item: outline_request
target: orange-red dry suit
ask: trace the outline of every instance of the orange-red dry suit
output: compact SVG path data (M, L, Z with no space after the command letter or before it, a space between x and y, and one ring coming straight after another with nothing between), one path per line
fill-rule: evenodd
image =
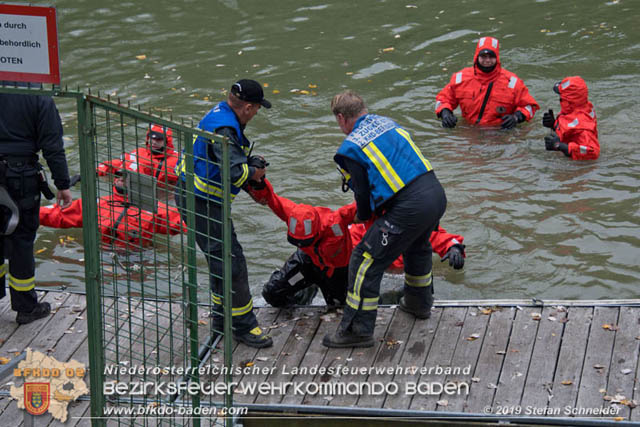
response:
M540 107L535 100L529 93L528 89L517 75L501 67L498 40L492 37L481 37L476 48L473 67L467 67L453 74L449 83L436 95L436 107L435 112L439 117L441 111L446 108L453 112L459 105L463 116L469 123L484 126L491 126L500 125L504 115L520 112L528 122ZM491 72L486 73L480 70L477 63L480 51L487 49L495 53L497 61L495 68ZM488 98L486 92L491 88Z
M147 132L145 147L141 147L123 155L122 159L114 159L100 163L97 168L97 172L99 176L111 174L123 168L127 170L147 175L153 176L157 179L159 186L174 186L178 178L174 171L179 158L178 154L174 149L172 130L153 124ZM153 150L150 136L162 136L165 140L165 145L164 150L160 151Z
M600 150L597 127L597 117L592 103L588 101L588 87L582 78L578 76L564 78L558 86L560 95L561 113L557 116L554 126L554 130L562 142L567 144L570 157L577 160L583 160L598 159Z
M103 243L119 247L132 248L148 247L153 241L153 233L174 235L187 231L176 208L160 202L156 213L140 209L127 202L126 197L116 192L114 187L114 195L101 197L98 201L98 214L99 228ZM56 228L79 228L83 226L82 199L77 199L72 202L71 206L63 210L56 204L41 207L39 215L41 225Z

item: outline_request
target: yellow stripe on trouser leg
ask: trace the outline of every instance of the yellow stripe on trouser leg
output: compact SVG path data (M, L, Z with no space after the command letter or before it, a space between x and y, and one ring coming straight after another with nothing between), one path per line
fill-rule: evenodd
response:
M0 264L0 278L4 277L6 275L7 271L7 264Z
M211 295L211 300L213 304L222 305L222 298L214 294Z
M365 251L362 256L364 258L361 264L358 268L356 275L354 286L354 290L353 294L360 300L361 288L363 282L367 271L374 261L372 257L369 253Z
M35 277L33 276L27 279L18 279L14 277L10 274L8 274L8 279L10 287L17 291L29 291L35 288Z
M428 274L420 276L415 276L405 273L405 285L412 287L429 287L432 283L432 272L429 272Z
M234 308L232 308L232 316L241 316L246 314L252 311L253 306L253 302L251 298L249 302L249 303L242 307Z
M378 306L379 297L376 297L372 298L364 298L363 297L362 310L367 311L377 310Z

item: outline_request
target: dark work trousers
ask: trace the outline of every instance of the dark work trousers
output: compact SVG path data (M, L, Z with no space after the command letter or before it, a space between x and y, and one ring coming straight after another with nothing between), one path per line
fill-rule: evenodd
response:
M426 305L427 292L432 292L431 270L432 266L432 248L428 238L437 226L446 209L446 198L444 190L432 171L417 178L396 194L394 198L385 204L385 213L375 221L351 255L349 267L349 284L346 303L340 329L361 336L372 336L374 331L381 281L385 270L401 253L404 260L405 283L404 288L405 298L417 299Z
M6 189L18 207L20 214L20 221L14 232L8 236L0 236L0 299L6 295L5 284L9 283L12 310L20 312L31 312L37 303L37 295L34 289L35 285L35 268L34 245L39 222L40 193L38 171L34 165L30 164L17 163L9 165L6 178ZM8 260L8 269L4 261Z
M300 249L297 249L287 260L281 268L273 272L269 280L263 287L262 295L269 304L275 307L288 307L295 304L310 304L308 300L301 301L296 297L297 293L312 286L318 286L322 292L327 305L333 306L345 304L348 279L348 267L335 268L331 276L327 276L326 269L321 269L313 263L311 258Z
M199 247L205 255L209 268L209 278L214 308L212 317L214 326L217 330L222 327L223 319L223 273L222 252L223 248L222 237L222 205L218 202L195 196L195 221L196 241ZM258 325L253 309L253 302L249 288L247 266L242 247L238 241L232 222L232 310L234 333L240 335L247 333ZM190 225L187 217L185 183L182 180L176 190L175 199L184 223Z

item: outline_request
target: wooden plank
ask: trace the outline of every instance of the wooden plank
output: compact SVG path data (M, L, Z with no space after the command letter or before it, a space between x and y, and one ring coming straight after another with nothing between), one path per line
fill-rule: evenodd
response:
M291 372L292 368L299 366L306 353L319 326L321 321L320 317L324 312L324 310L307 310L302 313L302 317L296 321L292 331L277 358L274 362L275 370L273 374L268 376L267 381L275 383L282 383L291 382L294 376ZM284 395L280 394L275 393L270 395L258 395L255 401L258 404L267 404L280 403Z
M311 342L307 349L306 353L298 366L300 368L307 368L320 366L328 349L322 343L322 339L326 334L335 332L339 324L342 317L342 311L340 310L336 312L327 313L321 316L321 321ZM304 403L305 396L298 395L293 393L289 393L282 397L282 404L293 405L299 405ZM314 375L306 371L299 371L298 375L293 375L291 380L297 383L307 383L313 381Z
M556 316L548 316L535 321L536 316L531 316L540 313L540 308L528 307L516 311L516 315L504 360L493 402L492 408L500 407L518 406L523 392L536 337L540 323L558 321Z
M560 306L552 307L548 306L536 312L541 312L541 320L546 319L550 316L555 317L558 321L544 321L539 324L537 334L520 404L522 406L530 406L534 408L545 408L549 402L557 358L559 352L567 314L566 308Z
M277 324L271 326L269 333L273 341L273 345L267 348L259 349L256 353L253 359L254 367L267 368L270 370L275 368L278 357L283 351L283 349L289 337L293 334L295 340L295 335L293 332L295 324L300 320L304 309L296 308L294 309L282 309L277 318ZM255 374L244 375L242 379L245 383L250 383L259 384L265 381L271 371L267 373L262 372ZM234 401L240 403L253 403L258 395L258 392L254 395L247 395L239 394L235 395Z
M390 307L379 307L377 311L376 324L374 334L374 346L370 348L330 349L327 351L323 365L330 366L337 366L341 365L347 367L368 368L372 366L377 355L386 344L384 338L387 333L395 309ZM341 406L339 402L334 403L335 397L347 397L351 398L352 405L359 398L363 407L373 407L371 402L367 400L372 396L366 395L359 396L355 395L349 396L345 394L339 394L336 396L327 396L319 395L306 397L305 400L309 405L324 405ZM317 374L313 381L317 384L324 382L345 382L349 381L340 375L334 376ZM358 375L354 375L355 381L360 382L365 380L366 376ZM328 358L329 363L326 362Z
M373 362L368 365L378 368L396 368L405 350L415 320L414 316L395 308L390 322L388 328ZM376 408L382 408L386 394L378 395L361 396L342 394L334 398L330 403L333 406L350 406L355 405ZM353 382L360 382L365 381L369 383L379 382L384 384L392 382L394 374L381 373L381 374L374 372L369 375L347 375L340 378L341 381L346 383ZM362 361L353 367L365 367ZM400 387L398 392L403 393L404 389Z
M567 406L571 407L575 407L582 370L584 362L588 334L593 314L593 308L572 307L568 309L568 322L566 323L561 346L552 388L553 397L550 401L548 406L553 409L555 415L563 415L563 408ZM562 382L572 382L566 386Z
M488 323L490 316L483 314L480 310L470 307L467 311L462 329L458 338L451 366L463 368L470 365L470 375L448 375L445 382L460 383L466 383L470 390L472 379L472 373L474 372L482 346L483 338L486 333ZM440 399L445 399L449 402L447 406L438 406L438 411L462 412L467 398L467 393L447 396L446 397L441 395ZM478 335L479 339L470 339Z
M377 309L376 321L374 333L375 342L373 347L369 348L327 348L321 366L325 368L335 368L348 365L352 366L365 367L371 366L377 352L382 342L382 338L385 334L394 309L387 307ZM321 406L330 404L334 397L325 395L319 393L314 395L308 394L304 397L303 403L306 405L314 405ZM335 383L342 380L339 377L325 373L317 373L311 382L320 385L326 383ZM315 339L321 340L321 336Z
M618 322L619 308L615 307L595 307L587 344L586 353L579 383L578 393L575 410L587 410L604 407L607 402L602 399L604 394L599 390L606 390L608 377L610 372L611 361L616 333L614 329ZM602 369L595 369L594 366L602 366ZM609 325L609 329L602 328L605 325Z
M615 333L615 342L606 390L608 395L612 396L619 395L623 396L628 400L634 400L640 404L640 389L638 385L639 372L640 340L640 307L620 307L620 313L617 325L618 329ZM628 405L619 405L620 411L615 415L640 422L640 405L632 410Z
M516 308L506 308L506 307L501 310L492 312L488 323L487 330L483 340L482 347L473 376L478 379L477 382L472 382L469 395L467 399L464 411L471 413L482 413L485 407L491 406L501 370L504 357L500 352L506 352Z
M402 355L400 360L399 365L405 368L424 366L426 359L432 347L435 335L442 315L445 310L442 308L433 308L429 319L415 319L411 332L407 341L405 350ZM395 395L386 396L382 407L390 409L408 409L411 403L411 399L403 391ZM408 381L417 382L420 376L419 372L414 374L404 375L394 375L393 381L399 384L402 383L402 388Z
M260 327L270 335L272 339L283 334L283 330L280 329L280 320L285 318L285 314L283 314L283 310L279 310L274 308L263 308L256 314ZM233 366L244 367L249 363L255 363L256 356L259 356L259 351L265 349L258 349L239 343L233 353ZM234 374L232 380L240 384L243 380L248 381L252 381L252 376L246 376L242 373L238 374ZM236 403L242 395L238 392L241 390L236 387L233 398ZM246 399L253 399L253 396L242 397ZM222 354L221 356L221 364L223 364Z
M433 368L435 372L427 374L423 374L418 378L418 383L443 383L446 377L446 373L438 374L436 369L439 368L451 367L453 357L460 333L462 329L468 308L460 307L446 307L438 324L433 343L423 366L428 369ZM428 410L431 411L436 410L439 399L439 395L431 394L424 395L416 394L411 397L410 409Z

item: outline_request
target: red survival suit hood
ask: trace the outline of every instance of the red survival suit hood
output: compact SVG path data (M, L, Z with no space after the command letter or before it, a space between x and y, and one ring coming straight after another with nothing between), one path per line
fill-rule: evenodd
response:
M313 243L317 236L320 226L320 218L315 208L308 205L300 204L293 209L287 221L288 225L288 241L293 244L299 247L303 247L308 246Z
M495 79L500 74L501 68L499 45L498 39L491 37L481 37L478 42L475 52L473 61L474 67L474 72L476 77L482 80L491 81ZM487 73L483 72L478 66L478 57L481 51L488 50L494 53L497 60L495 68L491 72Z
M146 144L148 149L155 155L160 154L164 154L165 151L170 152L174 151L173 136L172 130L156 124L152 124L147 131L146 136ZM152 151L150 139L152 135L160 138L164 138L166 142L165 146L165 150L163 150L163 153L156 153Z
M584 80L578 76L570 76L572 77L567 77L557 84L557 91L560 95L561 113L568 114L577 109L584 109L590 112L593 108L592 104L588 101L588 89Z

